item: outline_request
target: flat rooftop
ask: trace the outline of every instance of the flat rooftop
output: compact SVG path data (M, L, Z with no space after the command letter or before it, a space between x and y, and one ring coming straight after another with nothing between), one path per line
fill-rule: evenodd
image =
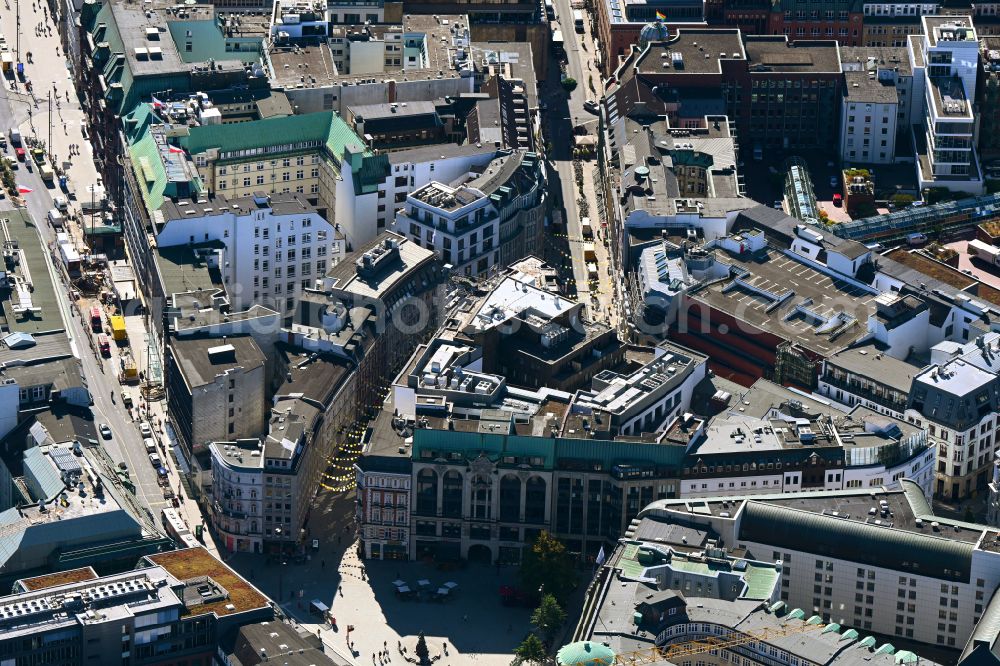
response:
M189 219L193 217L207 217L232 213L238 216L245 216L259 210L272 210L274 215L291 215L316 213L316 207L310 204L303 193L286 193L264 194L231 198L222 195L214 195L202 201L183 200L175 201L166 199L160 209L165 223L177 219Z
M58 308L56 296L49 270L47 253L43 248L34 222L26 210L3 211L0 224L11 240L16 243L23 262L15 272L20 288L1 290L3 322L10 332L23 332L32 334L50 331L63 331L65 326Z
M228 594L226 599L196 606L192 614L214 613L220 617L268 607L268 599L246 580L202 547L197 547L146 556L145 560L161 567L181 582L197 578L207 576L225 588Z
M932 47L940 45L944 42L976 42L977 38L971 17L965 16L926 16L922 18L924 33Z
M193 389L213 382L217 376L240 366L246 371L265 365L266 358L252 336L230 336L225 338L176 338L170 341L169 348L189 387Z
M885 256L899 263L960 290L966 290L978 283L976 279L964 274L960 270L926 256L919 250L911 250L904 248L899 248L888 252Z
M901 360L888 355L877 344L869 343L851 347L836 352L828 358L828 363L863 377L869 377L876 381L908 395L914 377L920 373L923 365Z
M861 71L869 71L881 69L894 69L900 77L912 76L912 69L906 47L848 46L840 46L840 53L841 61L843 67L853 66L860 67ZM876 17L865 16L866 21ZM897 19L901 17L894 16L890 18Z
M356 250L329 270L327 274L328 278L334 280L333 290L348 292L356 298L381 298L392 292L401 283L422 267L434 262L436 255L434 251L420 246L397 234L385 231L371 243ZM356 262L367 253L384 246L385 240L394 240L398 244L399 252L398 258L379 266L376 275L369 277L359 276Z
M667 42L652 43L636 63L639 74L721 74L722 70L720 59L745 60L747 56L740 35L740 31L736 29L720 30L680 28L676 36ZM719 54L725 54L723 59Z
M898 102L898 94L894 84L890 81L885 83L877 78L871 78L866 71L849 71L844 73L845 79L844 95L848 102L882 104L892 104Z
M89 566L80 568L48 574L20 580L18 583L25 591L32 592L68 584L96 580L98 576L92 567Z
M431 78L457 78L461 75L452 62L459 48L457 42L468 36L469 22L466 14L405 14L401 25L335 26L332 36L337 47L343 49L345 62L349 62L348 48L350 40L344 28L367 34L367 41L378 42L384 41L401 45L400 56L407 56L409 51L421 59L421 67L407 66L407 57L401 57L401 65L383 66L382 71L353 74L340 71L328 43L275 47L268 53L273 69L272 83L287 89L354 83L373 78L379 80L388 76L410 81ZM386 39L387 35L398 35L400 39Z
M875 295L841 280L835 279L769 248L761 257L733 256L717 248L716 253L720 260L746 272L741 282L752 287L739 286L726 290L731 279L712 284L692 295L693 299L702 301L758 328L797 343L825 356L848 345L865 333L868 317L876 312ZM837 335L840 325L825 329L839 316L854 317L857 324ZM776 301L763 294L784 295L788 290L794 293L780 305L768 311Z
M751 71L774 73L818 73L841 74L841 64L837 42L832 40L827 41L815 40L796 40L790 43L785 36L746 36L745 41L746 55Z

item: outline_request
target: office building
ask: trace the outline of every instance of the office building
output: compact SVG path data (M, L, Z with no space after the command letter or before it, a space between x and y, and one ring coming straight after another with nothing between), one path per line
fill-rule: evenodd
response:
M540 252L545 213L545 178L540 160L536 153L516 152L501 155L483 167L482 171L460 185L450 185L434 181L407 195L405 211L398 213L391 229L405 235L414 243L434 249L445 263L451 264L453 272L469 276L485 275L526 255Z
M265 373L266 357L251 336L239 336L226 338L175 338L165 345L165 378L168 414L178 438L189 455L205 451L209 442L258 437L264 430L266 415L265 388L267 384Z

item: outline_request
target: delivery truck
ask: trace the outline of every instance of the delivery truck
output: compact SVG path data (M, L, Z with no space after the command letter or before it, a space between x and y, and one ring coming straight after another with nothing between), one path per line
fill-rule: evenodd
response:
M979 259L992 265L1000 265L1000 248L986 243L977 239L968 242L968 252Z
M112 336L115 341L122 341L127 340L127 334L124 317L119 315L110 316L110 320L112 332Z

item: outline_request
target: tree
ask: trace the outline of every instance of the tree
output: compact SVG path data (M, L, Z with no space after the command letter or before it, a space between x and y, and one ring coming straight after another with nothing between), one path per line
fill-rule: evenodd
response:
M525 639L514 651L516 658L513 663L518 664L529 662L539 664L543 663L547 657L546 649L536 634L530 633Z
M424 633L421 631L418 636L417 644L414 651L416 656L421 664L426 664L430 662L429 655L429 650L426 643Z
M572 93L576 88L578 84L576 80L571 77L567 77L561 81L561 85L567 93Z
M521 563L520 576L524 587L529 591L553 595L557 599L563 599L574 588L576 576L573 562L564 545L546 531L542 531L525 553Z
M556 632L566 619L566 613L552 594L545 594L541 599L539 606L535 609L531 617L531 623L541 632L547 641L551 641L554 637Z

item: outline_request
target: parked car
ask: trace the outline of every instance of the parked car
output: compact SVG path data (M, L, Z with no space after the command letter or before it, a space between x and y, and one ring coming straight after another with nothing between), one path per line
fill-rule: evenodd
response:
M26 154L24 148L18 146L15 150L16 156L18 161L24 162Z
M834 206L841 206L843 202L843 196L839 193L835 193L833 196L832 202Z
M148 457L151 464L154 468L159 468L161 465L161 459L157 453L151 453Z
M144 446L147 454L154 453L156 452L156 445L155 440L149 437L144 437L143 440Z
M133 400L131 396L128 391L123 389L121 392L121 396L124 407L133 407Z
M588 100L584 102L583 106L585 110L593 114L598 114L598 105L596 101L592 100Z
M106 440L110 440L112 437L112 431L109 425L105 423L101 423L99 427L99 431L102 437Z
M148 423L143 421L139 426L140 432L143 438L147 438L152 437L152 431Z

